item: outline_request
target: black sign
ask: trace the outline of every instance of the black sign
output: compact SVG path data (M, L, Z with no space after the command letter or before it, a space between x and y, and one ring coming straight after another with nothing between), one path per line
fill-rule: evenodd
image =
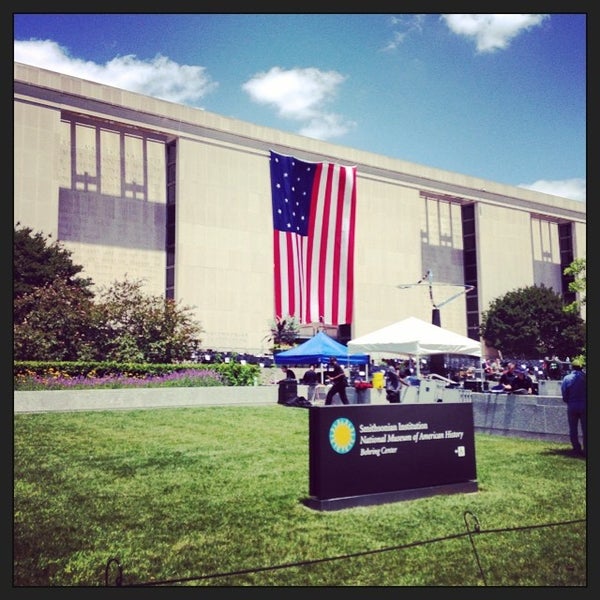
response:
M383 493L474 481L476 476L473 412L471 403L433 403L402 405L339 405L311 408L309 415L309 494L319 500Z

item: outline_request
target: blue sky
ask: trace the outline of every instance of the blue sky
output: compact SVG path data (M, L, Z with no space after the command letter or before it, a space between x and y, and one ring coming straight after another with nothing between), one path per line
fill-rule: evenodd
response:
M527 188L586 202L586 14L90 14L13 14L14 60L210 111L217 114L419 164L502 183Z

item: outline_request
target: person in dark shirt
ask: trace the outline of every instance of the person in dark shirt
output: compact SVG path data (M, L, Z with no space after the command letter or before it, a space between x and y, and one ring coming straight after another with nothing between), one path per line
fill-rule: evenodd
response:
M311 402L315 400L317 386L319 382L319 375L316 371L316 365L313 364L304 374L302 378L301 383L308 386L307 399Z
M558 359L555 355L551 361L547 361L547 375L550 380L556 381L561 380L561 369L560 364Z
M516 377L515 368L516 366L514 362L508 362L506 369L501 375L497 385L493 386L490 391L499 392L503 392L510 393L512 390L512 380Z
M346 393L347 379L343 369L338 363L336 357L330 357L329 361L328 378L332 385L332 386L327 393L325 401L326 406L331 405L333 400L334 395L338 394L342 403L348 406L349 402Z
M296 378L295 374L293 370L285 366L280 367L285 375L284 379L281 380L277 383L280 383L287 380L295 380Z
M516 376L512 379L511 386L511 392L515 394L533 394L533 383L531 377L528 375L526 369L520 368L515 370Z

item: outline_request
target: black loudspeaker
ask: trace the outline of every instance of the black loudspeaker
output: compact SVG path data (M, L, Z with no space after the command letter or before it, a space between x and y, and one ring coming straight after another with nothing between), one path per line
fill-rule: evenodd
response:
M441 376L447 377L447 373L445 367L445 354L432 354L429 358L429 369L430 373L434 373Z
M297 397L298 385L296 380L286 380L279 381L278 400L278 404L287 404L291 400Z
M464 389L469 390L475 392L483 392L483 384L481 381L475 380L465 380L463 384Z
M351 324L339 324L338 327L337 336L337 340L341 343L345 345L349 341L351 340Z

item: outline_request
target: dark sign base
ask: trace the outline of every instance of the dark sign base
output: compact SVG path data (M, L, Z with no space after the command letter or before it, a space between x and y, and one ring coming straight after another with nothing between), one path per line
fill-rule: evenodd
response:
M434 486L402 490L345 497L324 499L320 500L313 497L308 498L302 501L306 506L312 509L326 511L331 511L360 506L369 506L428 497L441 494L470 493L478 491L478 485L476 481L461 482Z

